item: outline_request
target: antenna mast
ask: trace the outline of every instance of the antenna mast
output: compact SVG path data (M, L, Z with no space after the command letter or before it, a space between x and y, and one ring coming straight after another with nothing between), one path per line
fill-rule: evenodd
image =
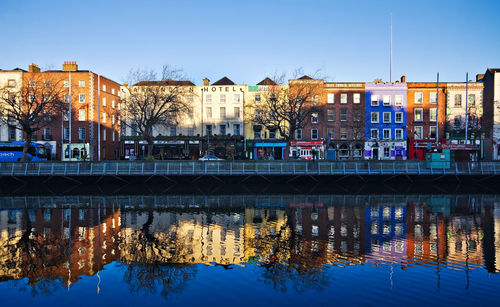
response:
M392 12L390 15L390 82L392 82Z

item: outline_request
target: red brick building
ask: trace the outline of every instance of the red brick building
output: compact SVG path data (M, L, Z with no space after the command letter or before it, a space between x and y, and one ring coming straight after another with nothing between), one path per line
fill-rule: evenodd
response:
M439 95L437 95L437 83L427 82L407 82L407 127L408 149L408 159L417 159L421 160L425 159L425 153L430 150L437 148L436 141L436 133L438 133L439 141L443 139L445 131L446 109L446 83L439 83ZM439 121L439 132L437 132L436 121ZM439 111L439 116L436 115Z
M28 72L23 72L23 86L28 86L34 82L42 82L46 80L62 86L64 98L67 103L71 103L71 114L53 114L54 118L50 125L37 132L33 136L33 140L50 147L52 154L52 158L59 160L70 160L69 144L71 140L71 157L79 161L84 157L91 160L106 160L119 158L119 125L120 121L119 98L120 84L89 70L79 70L76 62L65 62L61 70L40 71L37 65L31 64ZM100 128L97 122L100 114Z

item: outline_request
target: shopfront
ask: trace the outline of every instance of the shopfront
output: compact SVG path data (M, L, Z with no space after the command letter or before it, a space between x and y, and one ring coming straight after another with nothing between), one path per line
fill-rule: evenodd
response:
M259 141L254 141L253 148L253 160L283 160L286 155L286 150L287 142Z
M325 159L325 151L323 141L292 141L290 148L290 157L299 157L305 160L312 160L315 152L317 153L316 159Z
M384 160L407 160L407 146L406 141L365 141L365 159Z

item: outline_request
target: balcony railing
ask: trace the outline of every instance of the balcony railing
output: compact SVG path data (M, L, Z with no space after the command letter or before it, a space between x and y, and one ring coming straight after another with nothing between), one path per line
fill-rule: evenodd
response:
M104 162L46 162L14 163L0 163L0 176L152 176L156 175L167 176L198 176L203 175L246 176L252 175L265 176L273 176L288 175L292 176L311 175L327 176L332 175L463 175L481 175L488 176L500 174L500 163L494 162L480 162L452 163L449 168L441 168L435 161L432 168L426 167L425 161L320 161L316 162L298 161L272 161L266 162L244 161L164 161L154 162L128 161L124 162L116 161L108 161Z

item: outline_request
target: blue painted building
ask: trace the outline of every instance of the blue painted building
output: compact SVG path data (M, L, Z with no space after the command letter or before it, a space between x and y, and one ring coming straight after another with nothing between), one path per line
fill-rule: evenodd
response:
M407 100L407 86L403 76L402 82L380 83L366 83L365 88L365 149L364 153L365 159L388 160L405 160L407 155L406 127L407 119L406 114Z

